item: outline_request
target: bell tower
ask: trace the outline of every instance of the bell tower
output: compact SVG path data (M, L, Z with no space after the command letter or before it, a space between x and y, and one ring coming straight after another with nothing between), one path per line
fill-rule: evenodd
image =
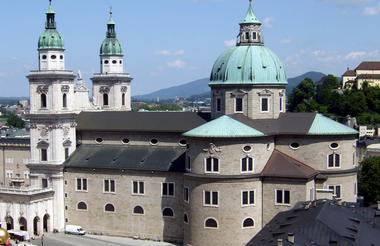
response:
M64 225L64 212L63 169L63 163L75 149L76 130L75 132L76 121L74 92L75 86L75 76L72 71L65 70L64 61L64 45L62 35L56 30L55 13L50 2L47 14L45 29L39 38L38 44L39 62L39 70L30 71L28 76L29 82L31 107L29 116L30 122L31 159L29 163L31 186L36 189L54 189L53 207L46 208L52 216L52 228L63 229Z
M93 83L93 102L95 105L103 110L114 111L131 111L131 95L130 84L132 79L128 73L124 73L124 62L123 57L124 55L122 46L116 36L115 23L112 17L112 8L110 11L110 17L107 26L106 38L103 42L100 49L100 73L95 75L91 79Z

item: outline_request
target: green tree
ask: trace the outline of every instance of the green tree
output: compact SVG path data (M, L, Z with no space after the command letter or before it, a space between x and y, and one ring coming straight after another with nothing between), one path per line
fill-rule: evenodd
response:
M12 126L18 128L24 128L25 124L25 122L18 116L14 114L10 114L8 118L7 119L6 123L8 126Z
M314 97L315 93L315 87L314 82L309 78L305 78L307 79L302 80L298 86L294 88L291 94L289 95L288 100L288 107L289 111L304 112L308 111L307 101L312 99ZM314 106L314 102L309 102L309 104L313 104ZM298 105L301 104L306 104L301 106L298 106Z
M317 86L316 93L316 101L320 104L325 105L327 106L332 104L334 100L334 90L339 88L339 83L338 79L335 76L331 75L327 75L329 76L325 76Z
M358 180L359 194L364 197L364 201L367 206L373 204L377 203L377 201L380 201L380 156L372 157L368 158L361 162L358 176Z

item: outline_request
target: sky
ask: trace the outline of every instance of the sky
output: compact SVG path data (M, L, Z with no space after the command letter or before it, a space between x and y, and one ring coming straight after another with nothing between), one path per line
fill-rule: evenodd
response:
M91 87L91 75L100 71L99 48L105 37L110 5L112 6L117 35L124 48L124 70L134 78L132 82L132 95L141 95L161 89L186 83L198 79L208 77L216 59L223 51L234 45L239 29L239 23L245 15L249 4L248 0L85 0L52 0L53 7L56 12L57 27L65 41L66 69L76 71L81 70L85 82ZM278 55L284 64L288 77L297 76L309 71L315 71L341 76L348 67L354 68L362 61L380 60L380 34L379 30L380 16L380 0L253 0L253 7L255 14L263 23L263 33L266 45ZM32 70L38 69L37 40L44 28L45 14L49 4L48 0L23 0L11 1L1 0L0 77L0 96L29 96L28 80L25 76Z

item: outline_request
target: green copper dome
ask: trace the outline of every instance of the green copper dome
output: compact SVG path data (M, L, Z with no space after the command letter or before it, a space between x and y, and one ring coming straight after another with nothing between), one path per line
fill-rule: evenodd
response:
M41 35L40 36L38 42L38 50L44 50L53 49L64 50L64 42L63 38L56 28L55 16L55 12L52 7L50 2L49 8L46 13L46 18L45 29Z
M116 37L115 27L115 23L112 18L112 16L110 16L110 18L107 24L107 31L106 38L103 42L100 48L100 56L105 56L103 55L110 56L114 55L119 56L123 56L123 51L122 46L118 39Z
M211 74L210 81L210 85L225 84L287 84L287 77L282 63L276 54L266 47L259 45L249 45L247 46L241 46L233 47L225 51L223 54L219 56L214 64Z

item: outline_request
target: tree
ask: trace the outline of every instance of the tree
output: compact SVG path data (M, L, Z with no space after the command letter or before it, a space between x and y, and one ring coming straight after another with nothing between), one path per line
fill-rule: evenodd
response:
M12 126L18 128L24 128L25 124L25 122L18 116L14 114L10 114L10 115L7 119L6 123L8 126Z
M328 106L329 105L333 103L334 99L334 90L339 88L339 83L338 79L334 76L332 75L328 75L323 78L317 86L316 95L316 101L320 104Z
M376 204L380 199L380 155L375 157L370 157L361 162L358 177L359 196L360 195L364 196L364 201L367 206L372 204Z
M298 86L294 88L291 94L289 95L288 100L288 107L289 111L304 112L308 111L308 106L307 108L306 102L314 97L315 93L315 87L314 82L309 78L305 78L307 79L302 80ZM297 106L300 104L306 104L304 105ZM313 102L309 102L309 103L314 104Z

